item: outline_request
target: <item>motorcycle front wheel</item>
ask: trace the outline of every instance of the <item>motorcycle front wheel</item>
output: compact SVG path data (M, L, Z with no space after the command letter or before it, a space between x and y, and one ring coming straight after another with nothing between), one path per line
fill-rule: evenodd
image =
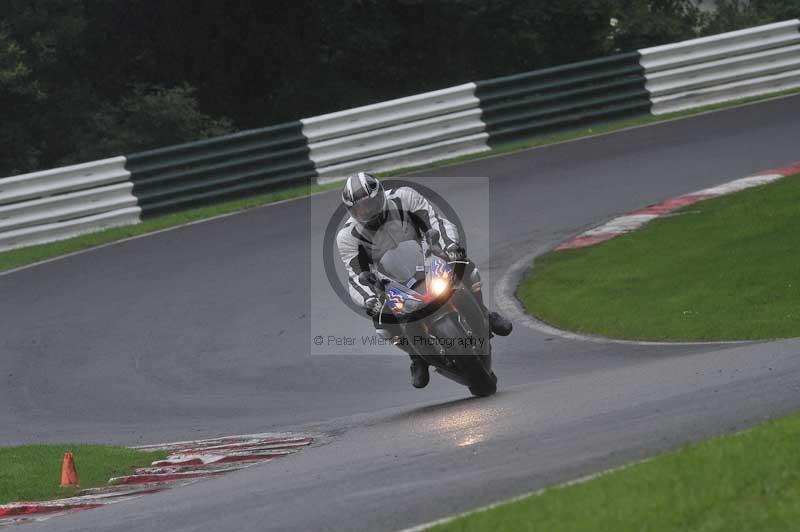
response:
M497 385L497 377L491 369L491 344L487 343L485 352L481 354L451 354L451 359L455 361L459 368L459 372L468 382L468 388L473 395L479 397L487 397L496 393ZM438 336L446 338L460 338L464 336L464 332L451 315L438 321L436 325L436 331Z

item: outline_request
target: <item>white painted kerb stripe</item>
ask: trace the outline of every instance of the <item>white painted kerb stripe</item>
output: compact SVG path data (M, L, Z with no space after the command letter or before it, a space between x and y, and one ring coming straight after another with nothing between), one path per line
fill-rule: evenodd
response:
M701 195L723 195L728 194L749 188L767 184L782 178L784 176L780 174L770 174L766 175L758 175L739 179L717 186L698 191L692 194Z
M639 214L637 215L627 215L616 218L598 227L583 233L586 236L592 236L611 233L616 234L631 232L639 228L648 222L658 217L658 215L652 214Z

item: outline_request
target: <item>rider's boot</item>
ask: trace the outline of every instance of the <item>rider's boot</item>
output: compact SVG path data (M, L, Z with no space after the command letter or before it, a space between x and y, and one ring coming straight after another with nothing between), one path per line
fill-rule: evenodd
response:
M392 331L385 328L376 328L376 333L380 336L390 341L394 345L408 354L411 360L411 365L412 385L416 388L420 389L426 387L429 382L429 365L419 356L415 354L409 341L401 341L400 336L393 336Z
M476 298L488 319L492 333L498 336L507 336L512 332L513 328L512 322L498 312L491 311L484 305L481 287L480 274L475 266L470 273L472 283L471 288Z
M492 332L498 336L509 336L513 329L513 323L498 312L492 311L487 313L487 317L489 321Z
M420 389L426 387L429 382L429 367L427 362L417 355L409 355L412 361L411 365L412 385L416 388Z

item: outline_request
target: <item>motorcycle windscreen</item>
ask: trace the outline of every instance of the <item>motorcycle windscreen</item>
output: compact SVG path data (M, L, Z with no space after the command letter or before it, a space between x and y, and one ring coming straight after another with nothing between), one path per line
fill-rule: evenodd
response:
M421 246L418 242L411 240L402 242L395 248L385 253L381 258L379 264L379 271L385 275L406 286L411 287L419 280L425 278L424 257Z

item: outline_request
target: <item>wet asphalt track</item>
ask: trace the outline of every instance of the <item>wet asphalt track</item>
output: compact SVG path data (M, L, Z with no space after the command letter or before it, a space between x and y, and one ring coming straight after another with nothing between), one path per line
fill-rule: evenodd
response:
M192 486L24 527L28 530L391 530L406 527L635 459L695 439L735 430L800 407L800 341L697 347L614 345L565 340L522 328L494 345L501 392L486 400L469 400L467 391L436 376L424 392L410 388L406 357L309 357L308 275L308 200L268 207L117 245L0 277L0 445L40 442L85 441L133 444L258 431L293 430L323 434L322 444L286 459ZM574 232L637 207L800 159L800 97L794 97L437 170L434 175L489 176L492 180L492 256L481 259L481 267L495 279L530 249L546 249ZM346 311L330 318L359 333L370 330ZM335 192L321 199L335 205Z

